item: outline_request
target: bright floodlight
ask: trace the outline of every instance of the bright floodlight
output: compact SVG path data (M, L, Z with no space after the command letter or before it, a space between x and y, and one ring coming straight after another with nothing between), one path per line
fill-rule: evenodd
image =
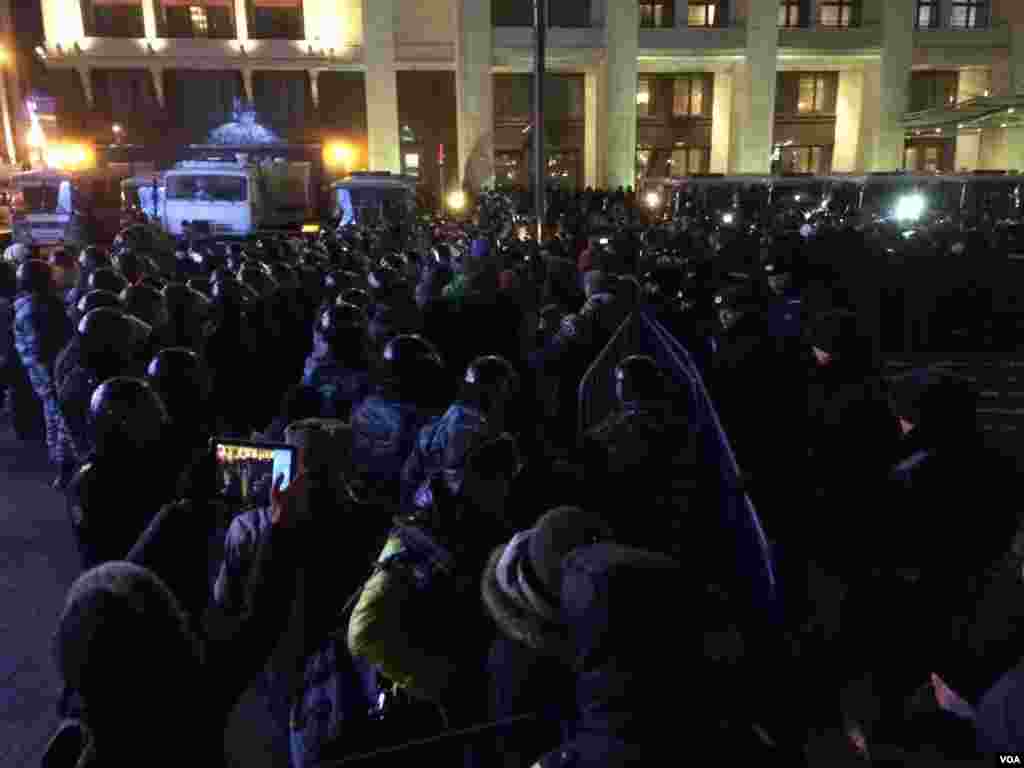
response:
M722 222L727 225L734 223L735 218L733 213L725 213L722 217Z
M657 208L661 202L660 197L657 192L651 192L646 195L646 200L648 207L652 208Z
M459 211L463 209L466 204L466 197L464 192L460 190L456 190L449 195L448 200L449 207L454 211Z
M915 221L921 218L925 210L926 204L924 197L920 195L908 195L898 199L895 209L895 218L902 221Z

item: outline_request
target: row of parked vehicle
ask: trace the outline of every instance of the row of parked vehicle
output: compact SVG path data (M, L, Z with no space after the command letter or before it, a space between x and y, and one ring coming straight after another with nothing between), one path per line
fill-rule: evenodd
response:
M87 244L110 242L125 225L134 220L146 220L171 237L248 235L258 231L297 229L329 219L350 223L409 216L415 214L416 180L387 173L357 173L330 186L325 205L315 181L311 164L271 158L254 160L240 154L233 158L182 161L167 171L128 175L112 167L81 172L42 170L19 173L9 178L7 191L0 195L0 206L6 208L13 240L46 250L61 245L81 247Z

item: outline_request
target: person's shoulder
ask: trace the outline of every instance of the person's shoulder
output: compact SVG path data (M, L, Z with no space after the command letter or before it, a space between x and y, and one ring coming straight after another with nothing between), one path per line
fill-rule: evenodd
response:
M269 508L261 507L246 511L236 516L231 522L228 528L227 537L229 543L236 548L251 547L255 545L263 535L272 528L271 512Z

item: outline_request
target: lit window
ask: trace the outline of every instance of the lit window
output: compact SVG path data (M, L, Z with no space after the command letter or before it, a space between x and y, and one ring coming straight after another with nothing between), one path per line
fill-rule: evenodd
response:
M640 26L643 28L655 28L672 27L674 20L673 8L671 3L645 0L641 0L640 5Z
M233 0L161 0L157 5L158 32L161 37L182 38L216 38L229 39L235 36L234 30L235 16Z
M647 78L640 78L637 95L637 107L638 115L642 117L649 117L652 113L652 81Z
M814 173L818 174L828 172L824 164L827 156L824 147L818 146L782 147L779 155L782 173Z
M788 28L798 27L801 25L800 10L800 0L780 0L778 22L778 26Z
M826 111L827 82L824 75L810 75L799 77L797 112L803 114Z
M953 28L966 29L972 29L986 26L986 0L953 0L950 24Z
M638 174L646 177L649 166L651 160L652 150L648 149L642 149L637 151L637 158Z
M676 176L701 174L706 172L707 165L706 160L709 155L706 147L692 147L683 149L673 149L670 162L671 171L669 175Z
M924 165L923 170L927 172L937 172L939 169L939 151L938 147L932 146L925 147L924 158Z
M189 11L193 30L195 34L205 36L208 30L207 19L205 8L194 6L190 6Z
M419 154L414 153L410 153L405 155L405 164L408 169L419 169L419 164L420 158Z
M917 166L918 148L913 146L905 148L904 167L905 170L917 170Z
M716 4L704 2L690 2L688 9L688 26L695 27L711 27L715 25L716 21Z
M674 82L673 103L673 116L679 117L692 115L697 116L705 114L704 109L704 78L701 74L696 76L676 78Z
M853 25L853 0L827 0L819 5L818 14L818 24L825 27L847 28Z
M938 28L940 19L939 12L939 0L918 0L917 6L916 25L920 29Z

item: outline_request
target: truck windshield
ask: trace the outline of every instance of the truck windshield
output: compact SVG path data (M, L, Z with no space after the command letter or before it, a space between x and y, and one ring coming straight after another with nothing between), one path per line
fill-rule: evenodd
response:
M176 175L167 177L166 194L168 200L184 200L214 202L246 202L248 185L246 178L235 176L198 175Z

